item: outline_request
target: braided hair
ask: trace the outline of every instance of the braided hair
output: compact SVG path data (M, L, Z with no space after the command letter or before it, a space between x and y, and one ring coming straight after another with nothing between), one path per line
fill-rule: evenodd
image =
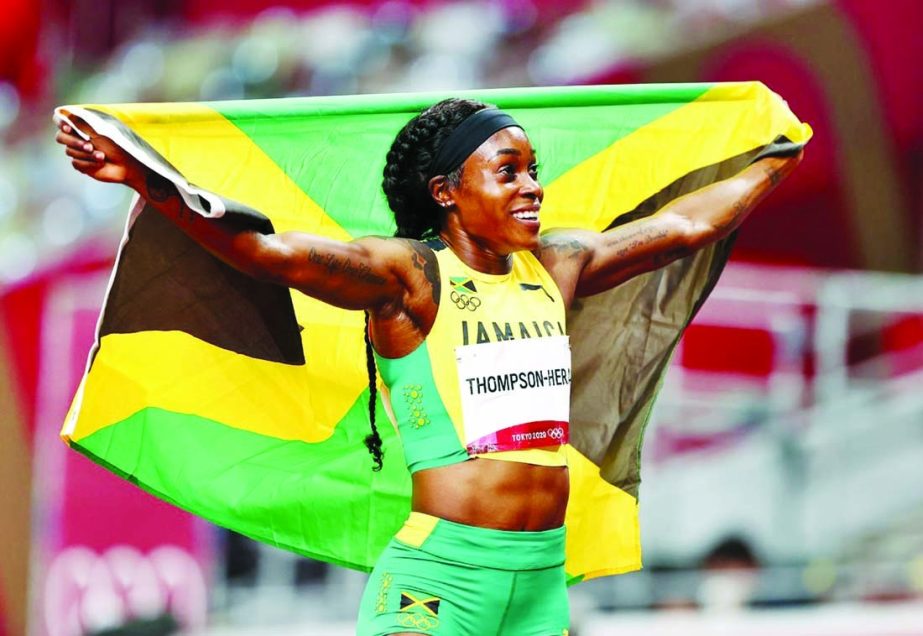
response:
M442 227L445 212L436 202L430 194L428 183L434 175L430 174L431 166L439 147L457 126L473 113L488 108L487 104L471 100L452 98L437 103L409 121L397 135L387 155L382 186L389 205L394 214L397 227L395 236L404 238L423 239L436 237ZM451 184L458 185L461 172L461 166L446 176Z
M369 417L371 433L363 440L373 458L373 472L379 472L383 466L382 440L375 422L375 410L377 394L376 367L373 354L369 331L369 313L365 311L365 327L364 331L366 362L369 380Z
M395 237L423 240L437 237L444 223L445 211L435 202L429 190L430 170L438 148L459 124L475 112L488 108L489 104L467 99L449 98L431 106L409 121L397 135L387 155L383 176L382 187L396 221ZM369 315L366 311L365 320L366 359L369 378L369 416L371 432L365 439L365 444L373 458L373 471L380 471L383 465L382 441L375 420L375 406L377 395L376 369L369 332ZM461 171L461 166L445 176L450 184L458 186Z

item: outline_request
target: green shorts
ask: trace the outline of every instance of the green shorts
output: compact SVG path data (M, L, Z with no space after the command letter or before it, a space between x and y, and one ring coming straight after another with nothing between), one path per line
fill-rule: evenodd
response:
M414 512L385 550L374 568L361 602L357 630L358 636L381 636L403 632L455 636L471 635L566 636L568 632L569 608L564 567L564 527L537 532L503 531L463 525Z

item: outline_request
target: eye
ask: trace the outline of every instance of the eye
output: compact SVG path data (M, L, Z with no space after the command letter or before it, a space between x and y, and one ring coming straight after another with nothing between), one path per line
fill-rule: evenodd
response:
M499 169L499 173L505 177L510 179L515 178L516 174L516 167L512 164L503 164Z
M540 164L534 163L529 166L529 173L532 178L537 178L539 173L540 168Z

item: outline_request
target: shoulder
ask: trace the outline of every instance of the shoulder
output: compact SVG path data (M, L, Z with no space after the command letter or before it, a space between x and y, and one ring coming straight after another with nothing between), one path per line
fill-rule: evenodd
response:
M541 235L538 249L533 252L542 264L549 269L563 262L582 262L591 255L599 234L590 230L575 228L556 228Z
M595 232L578 228L557 228L542 234L539 246L533 253L556 284L563 298L566 307L570 307L575 295L581 273L592 256L599 234Z
M365 236L352 241L353 245L380 261L385 261L396 270L407 269L419 269L424 263L435 262L435 255L432 249L423 241L406 238L375 236Z
M414 350L431 330L438 310L442 289L439 264L433 249L422 240L391 237L368 237L364 240L373 249L381 249L393 273L401 282L404 292L401 297L373 312L373 318L376 346L381 354L387 357L401 357Z
M431 302L438 306L441 289L439 264L433 248L424 241L408 238L368 236L357 240L376 253L378 258L384 259L390 269L401 281L407 293L403 305L419 306L421 300L425 304Z
M397 239L404 242L407 250L411 253L411 264L417 276L422 275L426 286L431 289L433 302L438 305L441 289L439 264L434 250L424 242L416 239Z

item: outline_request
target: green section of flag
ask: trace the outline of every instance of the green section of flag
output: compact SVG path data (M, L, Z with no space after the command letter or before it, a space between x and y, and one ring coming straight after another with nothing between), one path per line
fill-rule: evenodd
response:
M238 429L198 416L150 407L82 439L76 449L153 494L220 525L230 527L250 537L315 558L367 571L409 511L410 482L399 441L390 426L381 427L386 459L381 472L372 472L373 461L362 441L370 431L367 420L368 390L364 391L338 425L330 438L320 443L283 440ZM379 408L378 422L387 422L387 414ZM382 520L397 520L395 528ZM181 502L173 498L177 492L184 496Z
M546 185L571 168L643 126L700 97L712 84L682 84L626 87L614 93L611 87L568 87L541 90L521 89L338 98L273 100L272 109L259 109L259 102L218 102L209 104L243 131L314 201L351 235L393 235L393 220L380 187L386 154L397 132L415 113L447 96L470 97L495 104L509 111L532 136L540 167L540 178Z

